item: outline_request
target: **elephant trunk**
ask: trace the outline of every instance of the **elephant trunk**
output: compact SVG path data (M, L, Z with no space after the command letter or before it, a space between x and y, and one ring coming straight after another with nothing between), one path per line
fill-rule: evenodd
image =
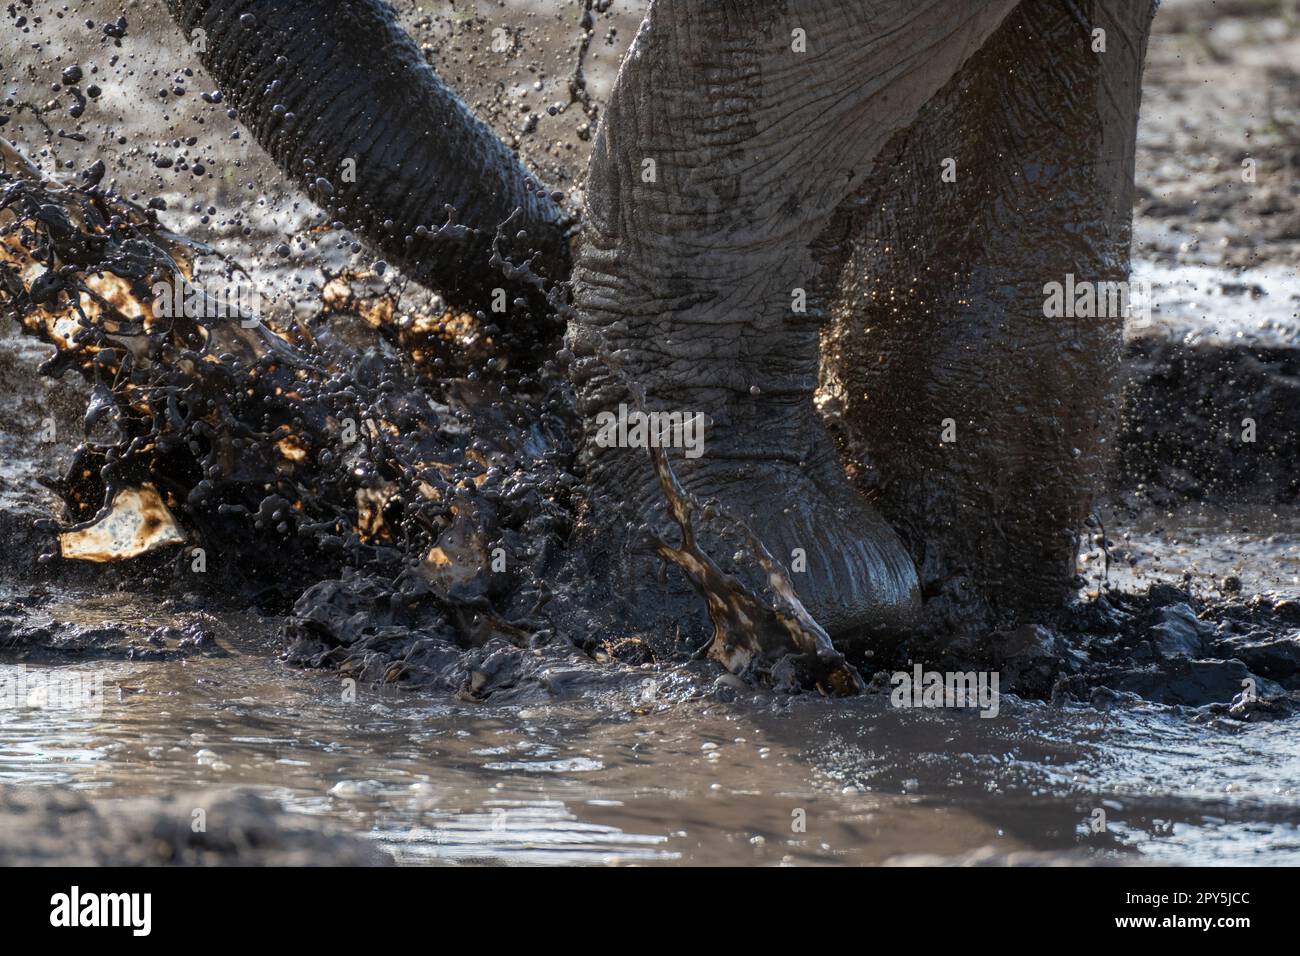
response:
M528 277L496 269L490 264L497 227L514 215L500 244L503 255L517 263L535 253L534 271L553 281L568 279L569 257L562 213L545 188L435 74L387 5L377 0L346 0L325 4L309 0L167 0L170 11L241 118L281 168L303 185L319 204L362 234L381 254L461 308L480 308L502 288L516 325L524 312L543 312L545 299ZM459 228L448 226L447 206L453 207Z

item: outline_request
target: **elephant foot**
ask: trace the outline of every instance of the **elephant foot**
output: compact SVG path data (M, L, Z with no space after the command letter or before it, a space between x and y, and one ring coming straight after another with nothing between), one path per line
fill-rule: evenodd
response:
M716 633L710 655L735 671L756 656L769 661L784 653L806 654L810 645L781 626L762 628L752 618L773 612L788 624L795 621L808 632L849 639L896 631L910 624L920 603L916 567L899 536L847 482L831 442L806 395L795 401L687 390L677 395L689 411L679 413L684 420L699 413L710 422L684 448L636 446L597 429L583 450L590 489L605 504L595 521L608 527L643 528L650 536L654 551L681 567L690 586L703 597ZM588 422L609 422L613 414L602 398L617 380L580 335L571 335L586 395L600 406L585 409ZM661 616L674 602L664 590L670 583L642 588L633 601L635 618ZM754 597L751 608L726 610L740 590ZM618 549L615 535L605 537L605 545Z
M828 630L841 634L896 627L912 619L917 607L915 570L894 533L846 487L825 489L799 469L765 462L748 467L692 469L687 476L693 491L684 486L664 449L651 449L651 457L668 515L678 527L677 544L650 530L651 550L680 568L696 592L703 598L715 634L702 652L734 673L760 672L773 684L787 689L814 688L831 696L861 693L862 679L833 644ZM719 522L724 536L737 542L732 562L761 570L764 588L751 588L723 570L703 540L711 539ZM732 491L740 483L746 493L739 497Z
M715 503L723 521L737 521L743 528L740 553L757 543L785 577L807 614L832 636L843 637L904 628L912 619L918 603L917 569L896 532L839 476L822 469L812 473L789 461L719 461L684 470L683 486L702 501Z

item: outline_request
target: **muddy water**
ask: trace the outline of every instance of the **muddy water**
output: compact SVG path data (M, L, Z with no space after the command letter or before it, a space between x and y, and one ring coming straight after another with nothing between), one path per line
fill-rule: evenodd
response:
M690 862L709 863L876 861L923 846L953 852L999 840L991 825L915 806L915 797L848 786L821 772L798 749L799 725L815 719L820 708L810 702L775 716L764 707L681 700L687 683L669 672L651 671L626 700L579 701L497 709L451 702L446 698L360 687L355 701L346 701L339 677L285 671L256 640L235 641L232 656L176 662L75 665L72 670L103 680L105 702L100 716L35 709L0 710L0 782L67 786L105 799L220 786L249 787L281 801L288 809L327 816L378 841L401 862L622 863ZM807 816L806 833L791 830L796 810ZM7 665L0 676L15 676L16 666Z
M1290 507L1251 506L1230 508L1197 502L1169 511L1147 511L1125 528L1113 551L1109 571L1104 569L1104 553L1097 547L1080 556L1093 588L1107 581L1113 586L1132 592L1158 580L1174 584L1185 580L1193 587L1213 594L1229 577L1237 578L1245 594L1268 594L1291 600L1300 599L1300 510Z
M1285 724L1195 723L1190 712L1152 706L1108 712L1002 699L999 715L985 720L974 712L895 710L883 694L846 702L760 696L721 704L680 672L651 668L614 695L500 708L361 685L350 702L340 676L289 671L275 660L254 619L222 620L220 643L232 654L179 661L81 663L69 670L103 682L101 714L29 707L0 709L0 783L70 787L97 799L231 787L248 788L377 840L402 863L709 863L818 864L999 857L1035 851L1085 860L1300 864L1300 743ZM116 620L164 623L156 608L117 604ZM100 616L95 605L77 602L88 622ZM5 664L0 676L13 679L19 665Z

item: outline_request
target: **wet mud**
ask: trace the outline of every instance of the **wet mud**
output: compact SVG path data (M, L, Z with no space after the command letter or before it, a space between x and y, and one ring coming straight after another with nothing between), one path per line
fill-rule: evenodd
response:
M272 802L251 794L198 793L158 799L123 800L112 803L93 802L73 792L61 792L49 799L30 789L0 786L0 866L221 866L370 866L390 864L393 859L367 840L324 827L308 816L286 814ZM202 829L196 827L195 810L203 814Z
M1123 374L1126 380L1124 419L1128 426L1117 434L1111 487L1143 490L1155 505L1180 501L1233 499L1294 505L1300 492L1300 365L1295 347L1254 342L1181 341L1166 334L1137 336L1130 342ZM1256 436L1249 454L1241 454L1241 434L1267 421L1265 432Z

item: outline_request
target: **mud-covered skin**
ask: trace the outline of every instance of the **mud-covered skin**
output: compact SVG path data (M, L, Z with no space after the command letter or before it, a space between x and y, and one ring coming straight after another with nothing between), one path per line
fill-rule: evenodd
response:
M469 311L491 309L494 288L507 290L509 318L526 326L549 319L552 313L531 283L511 279L490 265L496 228L514 215L502 252L516 261L535 256L536 270L555 281L568 277L569 257L562 213L548 191L435 74L383 0L347 0L325 4L307 0L168 0L168 8L188 38L203 30L200 57L249 128L282 169L297 179L316 201L365 235L378 249L413 276ZM456 225L448 226L448 205Z
M1061 606L1073 575L1074 535L1089 510L1089 481L1101 471L1101 414L1112 385L1121 320L1042 320L1043 284L1072 271L1093 281L1126 279L1135 128L1142 56L1153 4L1088 11L1112 32L1107 54L1091 52L1092 33L1062 5L1043 2L885 5L870 12L837 3L720 5L664 0L654 3L621 72L592 155L585 226L574 273L579 320L570 326L581 412L588 423L587 468L596 488L625 503L631 523L656 517L658 495L642 455L595 444L595 415L627 399L621 379L607 371L608 358L647 389L648 408L706 413L712 420L702 459L674 461L684 486L746 522L791 569L801 548L808 571L792 574L806 606L834 634L905 624L918 599L915 569L894 531L902 531L932 594L963 574L997 612L1039 612ZM883 518L849 488L811 402L827 306L842 320L827 344L826 370L846 391L849 416L876 465ZM955 456L937 440L946 417L965 430ZM960 162L959 192L941 185L942 158L952 155ZM805 30L813 55L802 60L789 42L792 25ZM796 289L808 292L808 312L792 309ZM657 162L653 183L643 176L646 158Z
M1073 274L1082 282L1128 280L1136 125L1144 54L1154 1L1096 0L1073 6L1051 0L1025 0L877 159L883 174L858 196L841 226L851 246L826 343L826 374L844 404L844 416L868 460L853 462L886 519L903 535L921 570L921 582L937 623L974 629L999 618L1031 617L1059 609L1071 589L1077 540L1108 459L1105 435L1115 419L1115 389L1123 316L1044 318L1044 285ZM1093 26L1106 30L1106 52L1094 52ZM956 182L941 179L948 158L955 160Z

